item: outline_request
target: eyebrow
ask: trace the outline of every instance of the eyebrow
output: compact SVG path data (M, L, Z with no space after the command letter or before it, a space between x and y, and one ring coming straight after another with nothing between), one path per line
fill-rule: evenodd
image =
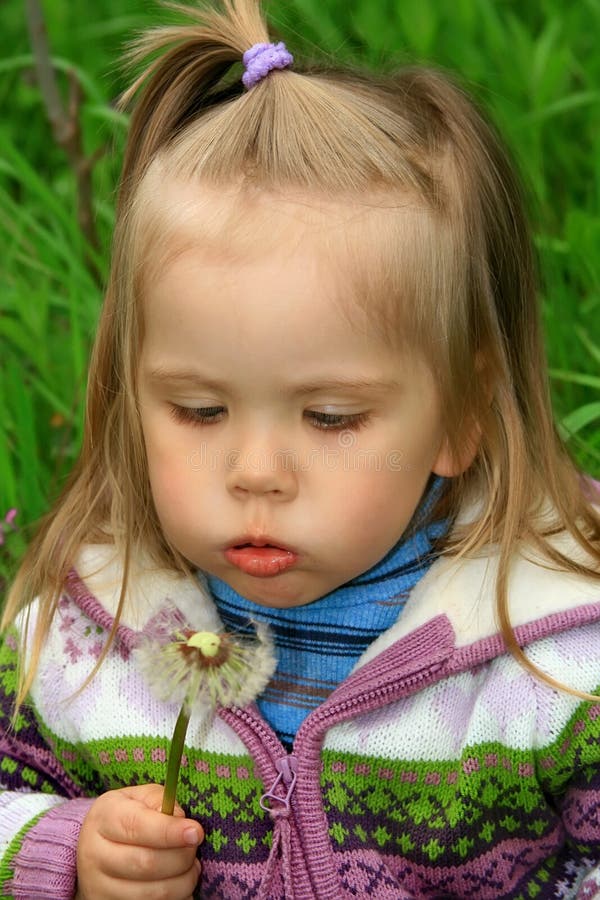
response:
M331 390L344 390L374 393L382 393L400 389L401 385L397 380L376 380L365 378L346 378L342 377L311 381L304 384L292 387L289 393L293 396L308 395ZM207 388L219 391L226 391L231 388L225 381L205 376L195 370L180 370L157 367L148 371L147 376L152 383L161 386Z

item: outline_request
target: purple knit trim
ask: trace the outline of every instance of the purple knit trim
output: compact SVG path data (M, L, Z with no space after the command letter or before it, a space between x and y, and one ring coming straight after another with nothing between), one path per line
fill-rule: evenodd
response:
M534 642L561 632L600 621L600 602L588 604L579 607L551 614L533 622L513 628L518 645L524 647ZM506 645L501 635L496 634L464 647L459 648L453 656L448 669L448 674L454 674L471 668L495 658L506 652Z
M267 790L272 786L279 773L275 766L275 761L288 755L275 733L267 723L263 721L256 705L253 704L245 709L235 708L221 708L218 712L219 717L233 729L243 741L254 759L257 772ZM309 877L306 856L296 828L290 827L286 815L277 810L272 816L274 826L272 846L267 867L279 859L279 874L286 881L294 885L294 899L307 898L313 900L318 895L314 890ZM327 838L328 824L323 833L325 848L330 846ZM276 865L272 877L277 875L278 870ZM282 841L283 833L287 833L287 839ZM263 889L274 887L272 885L263 885ZM272 891L264 896L271 896ZM285 896L291 895L288 890Z
M78 839L82 823L94 800L89 798L68 801L48 811L39 820L25 835L21 848L13 860L14 874L11 885L11 896L16 900L72 900L76 890L77 866L76 856Z
M449 619L444 615L440 614L393 644L368 663L364 665L348 677L318 710L317 714L325 715L328 720L326 728L332 727L329 720L331 708L353 701L357 694L378 693L389 686L395 693L399 684L406 684L399 697L413 692L414 680L430 680L432 674L438 671L442 665L452 654L455 644L455 635ZM361 704L361 709L371 709L381 704L378 699L373 706Z
M218 716L231 727L234 732L240 736L253 758L257 773L268 789L279 773L274 764L276 759L287 754L273 729L261 717L255 703L243 709L235 707L229 708L219 708L217 712Z
M110 631L114 623L114 617L110 615L98 601L94 595L90 593L87 587L73 568L69 573L66 580L66 587L69 595L89 618L104 629ZM116 644L122 652L123 657L127 659L132 650L138 645L139 637L135 631L126 626L119 625L116 631Z
M243 54L243 62L246 69L241 79L244 85L248 90L263 79L274 69L283 69L288 67L294 62L293 58L282 41L276 44L270 43L257 43Z

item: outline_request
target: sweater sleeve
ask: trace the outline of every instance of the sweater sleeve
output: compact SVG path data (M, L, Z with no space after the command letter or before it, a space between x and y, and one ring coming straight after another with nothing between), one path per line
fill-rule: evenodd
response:
M567 631L543 642L543 653L531 648L530 656L533 662L567 686L599 696L598 702L586 702L566 691L556 690L540 683L537 688L537 712L536 769L539 782L560 818L566 842L565 852L556 861L556 895L586 900L600 896L600 622Z
M577 900L589 900L600 897L600 758L600 738L595 738L595 762L582 765L580 769L576 770L566 791L559 799L558 804L562 814L562 820L571 848L571 860L579 864L585 874L576 894Z
M73 900L76 887L76 852L79 830L93 799L81 797L81 791L70 779L40 732L33 709L27 706L22 707L16 722L11 722L17 677L17 645L15 635L9 632L0 645L0 895L21 900L39 898L50 900Z

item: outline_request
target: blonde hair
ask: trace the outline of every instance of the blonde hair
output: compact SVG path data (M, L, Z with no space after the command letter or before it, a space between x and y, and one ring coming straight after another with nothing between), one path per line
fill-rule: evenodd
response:
M373 316L388 334L397 321L393 301L402 295L414 338L425 353L437 383L450 447L457 462L464 456L465 434L481 433L475 461L453 479L435 515L456 516L466 496L484 497L471 522L455 527L442 552L459 557L478 553L493 544L498 553L497 616L507 647L522 663L552 684L558 684L533 668L518 645L509 621L507 589L511 560L517 546L529 546L554 568L600 579L600 517L553 423L536 295L535 264L519 186L511 163L497 135L469 98L446 75L425 67L407 68L385 78L348 69L315 67L274 72L246 93L241 85L240 57L252 44L270 40L257 0L224 0L219 7L199 10L175 5L189 20L186 24L152 29L137 41L132 59L154 58L124 97L127 103L137 97L125 156L115 231L112 270L90 366L85 431L80 457L65 489L30 546L7 600L3 628L36 597L40 598L38 619L16 702L21 702L29 689L69 569L85 542L114 542L124 565L121 599L107 649L119 622L131 563L141 552L158 564L189 573L188 564L164 538L152 502L136 396L136 371L143 337L142 294L147 225L143 186L154 164L180 178L225 185L237 182L268 191L299 189L334 199L373 197L408 198L423 212L426 224L411 268L409 250L395 252L407 235L404 204L385 208L389 230L370 240L379 262L357 271L357 295L373 305ZM567 532L582 551L577 560L561 552L553 538Z

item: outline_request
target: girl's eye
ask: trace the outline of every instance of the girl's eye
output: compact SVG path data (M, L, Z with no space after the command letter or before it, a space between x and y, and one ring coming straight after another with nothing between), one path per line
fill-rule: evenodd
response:
M220 420L221 415L226 412L224 406L218 406L195 408L191 408L172 405L170 411L172 416L177 422L187 424L212 424Z
M305 412L305 415L315 427L321 430L339 431L344 430L357 430L366 424L369 418L369 413L346 414L328 413L313 410ZM209 425L221 421L222 416L226 413L226 408L222 406L201 407L197 408L172 405L170 412L174 420L179 423L197 425Z
M313 425L320 430L357 430L364 426L369 420L369 414L364 412L355 414L342 414L326 413L312 410L305 413L306 417L310 419Z

